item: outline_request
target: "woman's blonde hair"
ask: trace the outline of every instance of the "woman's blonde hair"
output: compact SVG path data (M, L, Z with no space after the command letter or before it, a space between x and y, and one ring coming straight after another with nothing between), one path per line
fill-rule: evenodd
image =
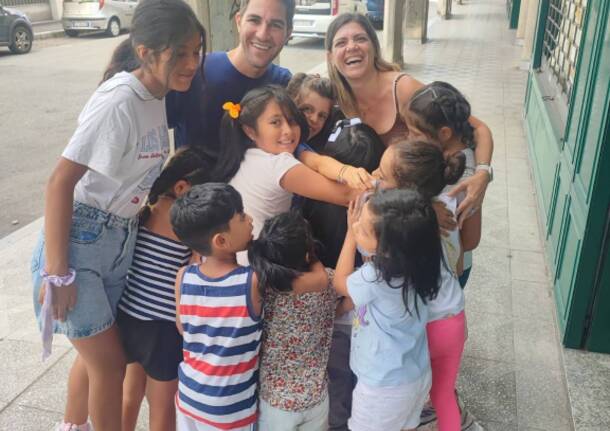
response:
M378 37L371 23L366 16L356 13L343 13L333 20L328 28L325 42L325 46L328 53L332 52L333 45L333 41L339 29L350 22L354 22L360 25L364 29L372 43L374 54L374 68L381 72L396 71L400 70L399 66L383 59L381 55L381 49ZM328 72L331 81L336 95L339 106L345 115L349 117L359 115L356 99L349 84L345 78L331 62L327 60Z

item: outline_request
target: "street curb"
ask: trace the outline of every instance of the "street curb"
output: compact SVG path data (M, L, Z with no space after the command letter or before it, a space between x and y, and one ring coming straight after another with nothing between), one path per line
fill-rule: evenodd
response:
M42 32L38 33L34 33L34 40L41 40L45 39L54 38L64 37L65 33L63 29L61 30L55 30Z

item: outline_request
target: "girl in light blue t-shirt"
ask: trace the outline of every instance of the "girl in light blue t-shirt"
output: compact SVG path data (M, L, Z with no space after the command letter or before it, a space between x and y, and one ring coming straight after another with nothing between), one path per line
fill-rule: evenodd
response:
M426 332L428 313L426 303L438 293L442 252L438 224L430 200L411 190L382 190L377 192L363 205L358 216L355 204L351 204L348 213L348 230L336 269L334 284L337 291L355 306L350 365L359 380L353 393L352 414L348 424L352 431L376 430L395 431L415 428L419 423L419 417L431 385L431 374ZM365 254L372 255L371 260L354 272L356 248Z

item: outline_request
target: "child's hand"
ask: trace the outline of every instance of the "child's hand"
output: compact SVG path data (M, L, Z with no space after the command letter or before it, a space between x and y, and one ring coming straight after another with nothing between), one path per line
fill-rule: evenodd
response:
M336 319L342 316L348 312L354 309L354 305L352 300L348 297L342 297L339 301L336 306L335 315Z
M441 234L444 236L448 236L450 231L454 230L457 226L457 223L453 214L446 206L443 202L438 201L434 201L432 204L434 210L436 214Z
M343 178L346 184L350 187L357 190L361 191L365 191L374 188L374 177L369 174L364 168L358 168L351 166L347 166Z
M66 315L75 307L77 299L77 289L74 283L69 286L53 287L52 303L53 319L63 322L66 320Z
M466 196L459 205L456 211L459 217L459 222L460 228L467 217L481 208L487 187L490 181L490 174L484 171L477 171L473 176L465 178L464 180L459 182L448 194L449 196L454 197L458 196L462 192L466 192Z
M351 200L348 207L347 216L347 233L352 235L353 231L353 225L359 218L361 210L361 206L359 203L360 198L354 199L356 200Z

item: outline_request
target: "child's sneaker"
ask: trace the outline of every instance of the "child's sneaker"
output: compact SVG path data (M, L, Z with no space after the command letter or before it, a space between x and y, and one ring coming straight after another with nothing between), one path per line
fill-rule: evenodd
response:
M431 404L432 403L428 401L424 406L424 407L420 415L420 423L418 427L421 427L426 425L432 422L437 420L436 412L435 411Z
M469 417L467 422L462 421L461 431L484 431L484 429L469 412L465 411L465 415ZM462 416L464 420L464 412Z
M88 421L84 424L79 425L63 422L60 423L55 426L54 431L94 431L93 427Z
M469 412L462 401L458 395L458 403L461 414L461 431L484 431L484 429L476 420L475 416Z

